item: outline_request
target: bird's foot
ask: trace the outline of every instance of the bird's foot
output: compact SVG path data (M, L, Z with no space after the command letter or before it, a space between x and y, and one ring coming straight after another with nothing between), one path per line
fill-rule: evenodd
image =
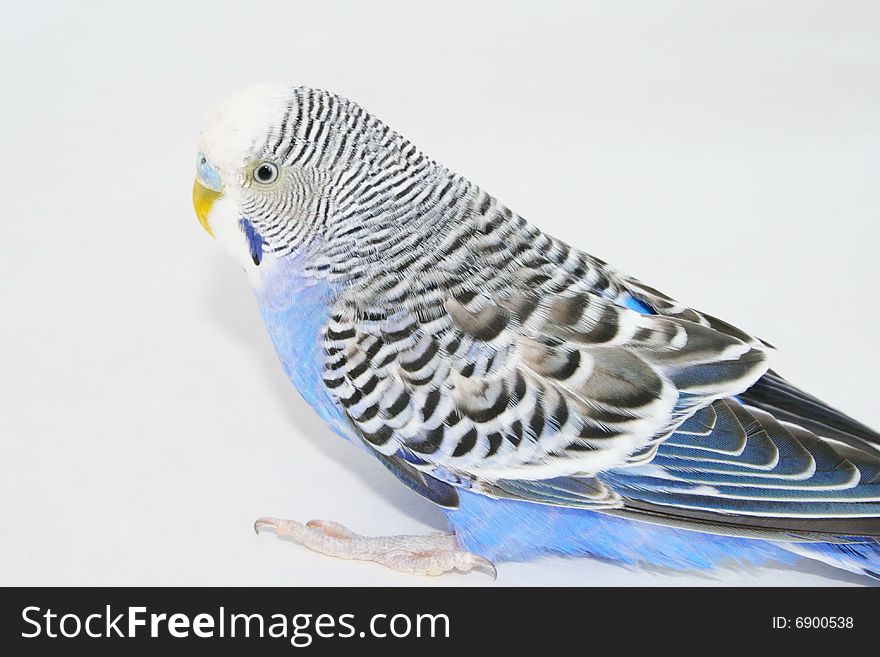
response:
M411 574L435 576L454 571L467 572L474 570L485 572L495 578L497 573L493 563L484 558L460 549L453 533L435 532L425 535L405 535L378 537L370 537L357 534L336 522L321 520L312 520L304 524L292 520L264 517L254 522L254 529L259 534L261 529L272 528L278 537L293 540L316 552L338 558L374 561L394 570Z

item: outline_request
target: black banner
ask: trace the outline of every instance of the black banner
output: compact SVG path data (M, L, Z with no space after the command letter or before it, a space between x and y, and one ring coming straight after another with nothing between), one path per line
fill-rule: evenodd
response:
M517 588L481 588L271 588L170 589L166 588L27 588L0 590L0 646L5 654L15 655L36 649L39 655L70 649L86 649L90 655L121 654L134 647L190 655L194 648L215 651L259 650L261 654L304 651L320 654L367 648L395 654L430 648L538 651L583 652L609 648L630 651L636 648L706 653L720 648L749 650L774 644L787 649L868 645L878 632L878 589L763 589Z

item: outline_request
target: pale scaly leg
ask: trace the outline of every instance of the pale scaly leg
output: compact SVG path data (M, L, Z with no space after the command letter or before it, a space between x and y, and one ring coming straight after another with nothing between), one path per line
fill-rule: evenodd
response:
M489 560L460 549L453 533L435 532L425 535L405 535L378 537L368 537L357 534L336 522L313 519L304 525L296 521L263 516L254 523L256 533L265 528L272 528L278 537L291 539L318 553L339 558L374 561L394 570L411 574L436 576L456 570L463 572L479 570L496 577L496 568Z

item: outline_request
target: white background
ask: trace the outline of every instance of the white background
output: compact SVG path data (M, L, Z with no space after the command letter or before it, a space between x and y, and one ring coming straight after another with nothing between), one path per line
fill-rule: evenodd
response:
M312 584L484 585L490 580L480 574L418 580L371 564L333 560L250 530L257 515L336 519L363 533L415 533L442 526L443 515L402 487L378 464L331 434L296 395L277 364L243 273L199 227L189 204L196 140L202 116L220 97L255 82L279 81L323 87L353 98L444 163L475 181L541 227L697 307L732 321L781 347L778 366L790 379L873 426L878 426L877 271L880 148L880 4L873 2L486 3L482 2L4 2L0 19L0 510L0 584ZM498 584L864 584L825 567L729 570L709 575L629 570L591 560L502 564Z

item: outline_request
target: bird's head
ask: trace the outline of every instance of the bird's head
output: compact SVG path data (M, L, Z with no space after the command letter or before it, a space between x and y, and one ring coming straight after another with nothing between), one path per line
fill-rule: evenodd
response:
M352 102L321 90L262 84L229 97L210 112L201 134L193 196L194 208L202 226L219 241L253 274L270 262L290 255L324 253L345 249L347 258L353 257L351 241L382 230L375 222L402 217L401 207L436 181L438 167L422 155L415 147Z

